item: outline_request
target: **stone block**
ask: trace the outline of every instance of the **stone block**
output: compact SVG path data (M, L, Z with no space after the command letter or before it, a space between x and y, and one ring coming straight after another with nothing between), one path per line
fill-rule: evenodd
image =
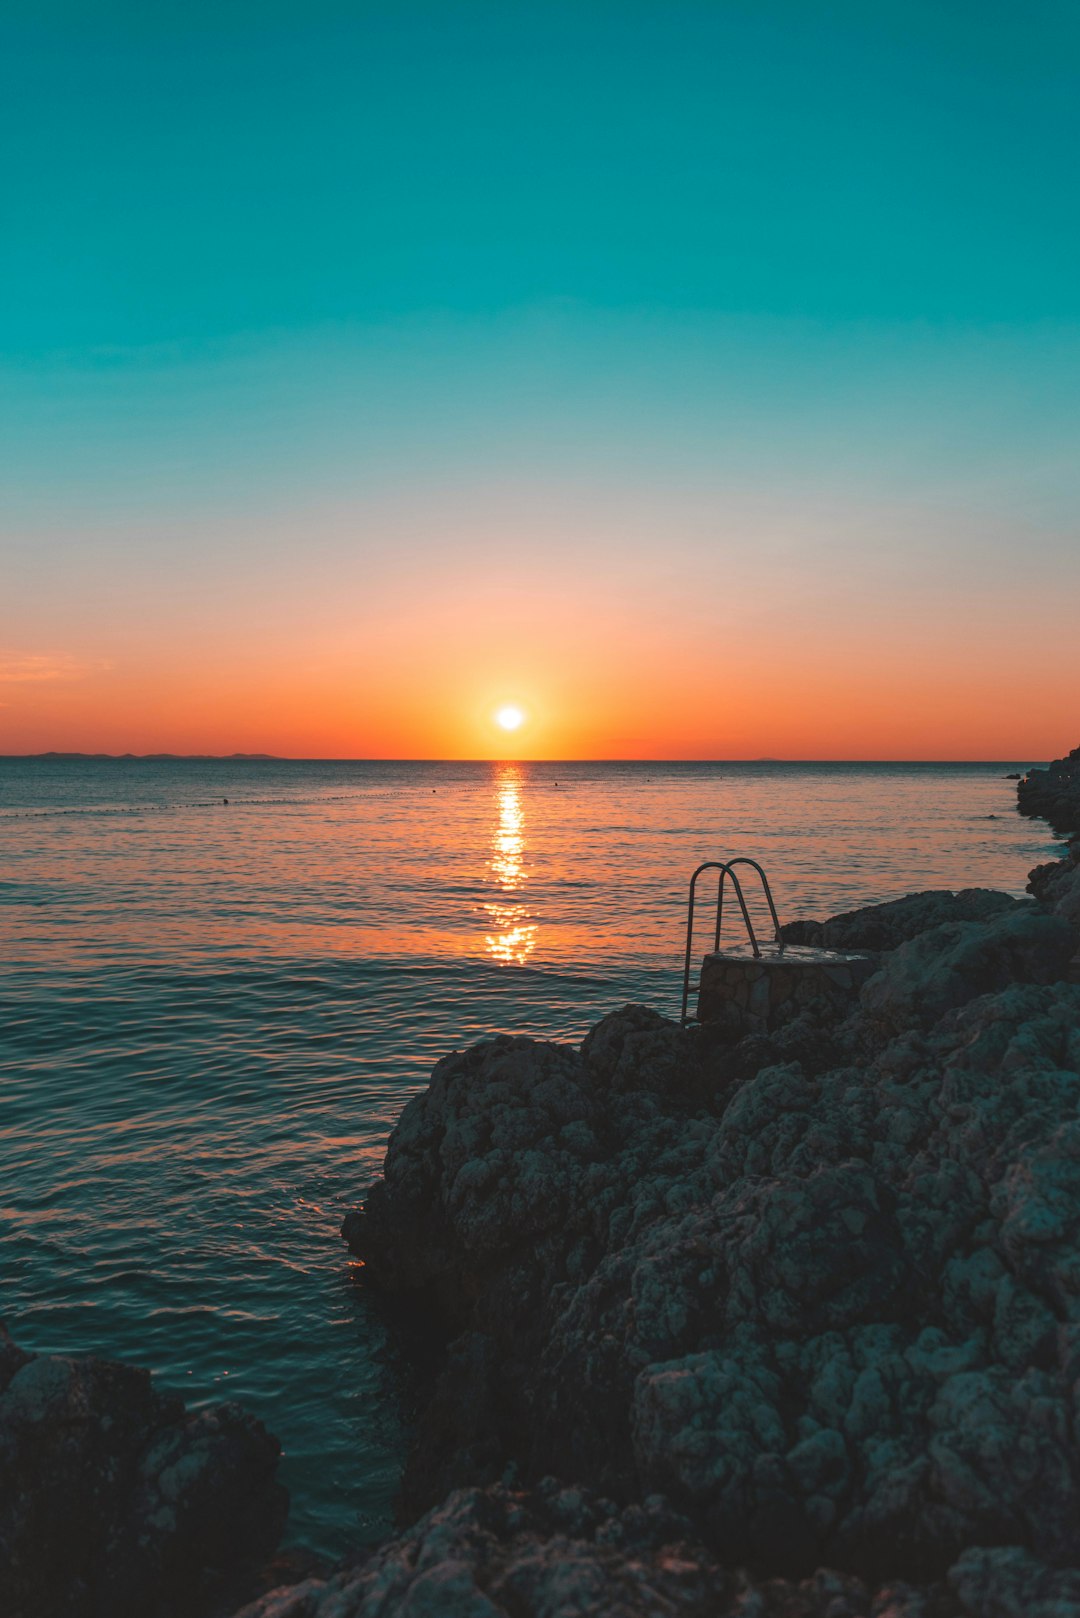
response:
M705 956L702 965L697 1008L698 1021L725 1024L735 1032L765 1032L808 1006L811 1002L824 1000L840 1014L854 1007L861 986L879 965L875 958L865 955L790 944L781 951L773 942L761 945L761 954L755 957L749 944L734 946Z

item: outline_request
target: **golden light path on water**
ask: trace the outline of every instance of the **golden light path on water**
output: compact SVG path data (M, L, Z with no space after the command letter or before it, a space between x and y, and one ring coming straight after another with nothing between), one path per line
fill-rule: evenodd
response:
M500 891L500 897L483 905L494 931L485 935L485 948L489 957L500 964L524 965L536 948L538 926L529 919L529 911L524 899L510 897L522 892L527 879L525 863L525 817L522 799L522 773L519 767L509 764L499 767L495 783L496 818L488 867Z

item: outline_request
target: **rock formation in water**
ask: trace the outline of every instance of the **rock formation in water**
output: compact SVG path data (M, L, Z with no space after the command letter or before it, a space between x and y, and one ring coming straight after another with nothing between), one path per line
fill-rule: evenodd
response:
M1053 761L1046 769L1032 770L1017 783L1017 807L1022 814L1045 818L1057 834L1080 834L1080 747L1073 749L1067 757Z
M8 1618L189 1618L230 1596L232 1607L255 1587L249 1575L274 1552L287 1511L287 1494L275 1477L280 1446L260 1422L233 1403L189 1414L179 1399L156 1391L147 1371L102 1359L31 1355L18 1348L0 1326L0 1612Z
M844 1022L822 1004L769 1035L726 1041L709 1028L686 1029L641 1006L609 1015L577 1049L521 1038L499 1038L442 1061L394 1131L382 1179L344 1229L375 1285L424 1299L451 1339L405 1471L404 1509L433 1512L362 1568L261 1602L259 1618L436 1611L484 1614L717 1612L1080 1615L1080 973L1080 872L1072 859L1033 874L1033 900L981 893L918 895L821 924L813 940L881 951L881 966ZM743 1566L760 1587L742 1589L731 1571Z
M1035 868L1029 875L1028 891L1035 895L1037 899L1076 926L1080 928L1080 834L1070 840L1064 857Z

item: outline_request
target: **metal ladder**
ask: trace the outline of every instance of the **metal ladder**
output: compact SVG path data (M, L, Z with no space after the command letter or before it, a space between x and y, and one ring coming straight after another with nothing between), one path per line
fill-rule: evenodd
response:
M713 952L719 951L723 916L724 889L726 880L730 875L754 957L761 957L761 951L747 907L742 887L733 867L745 864L757 872L767 901L774 929L774 940L779 954L784 952L785 946L775 905L766 873L758 862L748 857L739 856L725 862L709 861L699 866L691 877L689 891L681 1018L685 1024L687 1017L692 951L696 882L703 872L712 869L720 870Z

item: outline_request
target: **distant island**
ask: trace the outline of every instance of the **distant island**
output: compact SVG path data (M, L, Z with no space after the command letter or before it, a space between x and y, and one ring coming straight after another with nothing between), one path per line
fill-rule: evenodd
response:
M0 762L52 761L103 761L126 762L194 761L202 762L269 761L283 761L277 756L264 753L234 753L227 755L181 755L173 753L156 753L137 755L129 752L121 754L48 751L29 755L0 755Z

